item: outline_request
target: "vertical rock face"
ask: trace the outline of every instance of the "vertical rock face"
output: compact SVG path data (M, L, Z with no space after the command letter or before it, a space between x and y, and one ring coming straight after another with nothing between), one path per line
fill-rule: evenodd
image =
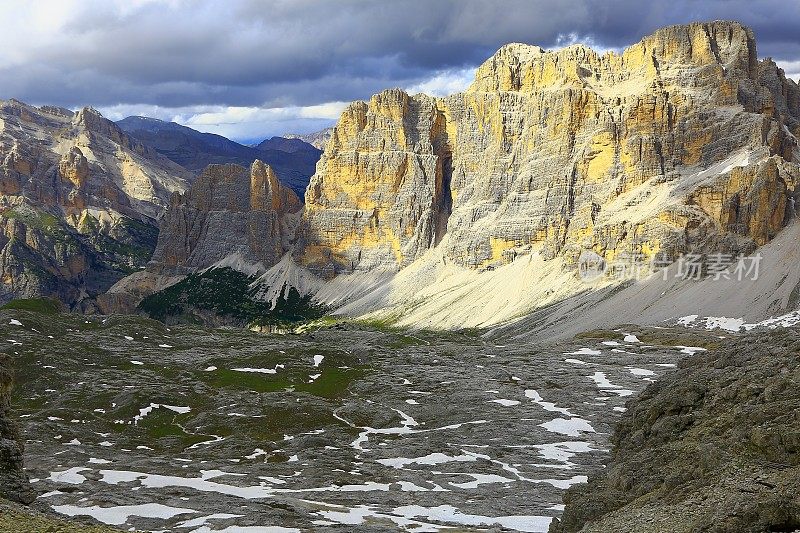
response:
M196 180L186 193L174 196L170 206L162 220L158 243L148 270L162 274L181 275L225 261L232 261L231 266L267 268L277 263L288 248L302 205L294 192L281 184L271 168L260 161L255 161L249 170L237 165L210 165Z
M440 243L446 259L474 270L506 264L521 254L536 252L546 259L560 256L570 263L584 250L592 250L609 260L627 253L647 260L660 253L672 257L697 248L732 253L747 251L772 239L792 213L799 173L800 89L769 60L758 61L752 31L735 22L715 22L664 28L621 53L600 54L579 45L551 52L523 44L506 45L478 69L475 81L466 92L441 99L390 90L348 107L334 130L306 194L307 209L296 253L299 262L322 275L379 268L400 269Z
M347 270L402 266L412 261L431 247L437 236L437 217L443 185L443 164L448 150L443 116L435 99L422 95L411 97L399 90L389 90L372 97L369 103L359 102L352 104L343 114L331 137L306 194L306 210L300 238L305 247L301 261L311 269L324 274L332 274L340 268Z
M0 302L19 297L48 296L55 297L78 309L91 310L94 298L123 276L143 266L149 258L155 245L157 229L156 220L168 203L171 193L185 189L190 173L132 140L115 125L90 108L76 112L54 107L36 108L14 100L0 102Z

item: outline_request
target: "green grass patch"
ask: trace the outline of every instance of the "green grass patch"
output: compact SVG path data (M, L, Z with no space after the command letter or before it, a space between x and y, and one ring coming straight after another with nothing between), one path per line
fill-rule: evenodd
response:
M396 321L394 318L371 318L369 319L353 319L352 322L366 328L378 331L390 333L401 331L404 329L394 325Z
M311 383L305 382L296 386L295 390L308 393L317 396L331 399L343 396L350 384L366 374L367 370L364 368L350 368L344 369L336 367L332 368L325 368L320 370L321 375Z
M420 339L413 336L401 334L396 334L392 336L392 340L388 342L387 347L395 349L401 349L406 347L424 345L427 343Z
M610 330L598 329L583 332L576 334L574 338L579 339L586 339L609 340L620 340L624 336L621 332Z
M62 232L61 224L58 218L52 214L37 210L27 206L23 206L18 208L13 208L2 212L2 216L6 218L19 220L29 227L43 230L49 233Z
M691 346L704 348L707 350L712 350L718 348L720 344L719 340L715 337L701 333L695 333L687 331L664 329L637 333L637 337L642 343L654 345L669 346Z
M284 376L278 376L278 374L268 374L262 373L244 372L220 368L214 371L209 372L205 372L199 376L201 380L216 388L222 388L222 387L255 391L261 393L281 391L291 387L295 385Z
M31 298L27 299L16 299L11 301L0 307L0 309L7 310L21 310L50 315L55 315L62 311L62 307L61 303L53 299L47 298Z

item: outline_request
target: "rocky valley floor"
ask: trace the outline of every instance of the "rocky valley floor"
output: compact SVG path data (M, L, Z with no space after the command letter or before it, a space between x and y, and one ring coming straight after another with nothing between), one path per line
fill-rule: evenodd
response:
M384 331L355 325L339 325L299 335L267 336L231 329L168 328L157 322L136 317L51 316L21 311L3 311L0 330L16 366L15 412L26 436L26 467L39 496L34 506L123 528L150 531L265 531L488 530L547 531L552 518L561 515L563 490L585 481L608 461L609 437L629 398L672 369L680 358L716 346L719 334L652 329L595 332L558 345L493 341L462 334Z

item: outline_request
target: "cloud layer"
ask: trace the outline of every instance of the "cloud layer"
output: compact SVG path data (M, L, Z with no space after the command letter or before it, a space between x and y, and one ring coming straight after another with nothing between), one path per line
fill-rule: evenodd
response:
M442 94L464 88L474 69L504 43L515 41L554 47L580 40L601 48L622 48L663 25L699 20L737 19L755 29L761 56L772 56L796 76L800 70L800 2L765 0L574 1L530 0L335 0L228 0L222 3L208 0L91 0L11 1L0 3L0 98L14 97L36 104L50 103L69 107L94 106L111 115L141 112L240 138L261 137L295 127L305 131L328 123L344 102L362 98L389 86Z

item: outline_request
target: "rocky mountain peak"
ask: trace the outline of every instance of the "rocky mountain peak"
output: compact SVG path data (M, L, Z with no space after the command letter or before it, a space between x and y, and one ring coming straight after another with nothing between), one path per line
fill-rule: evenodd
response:
M186 203L202 210L250 211L252 209L278 209L290 208L296 211L300 204L295 194L281 184L272 168L259 160L255 160L249 169L236 164L210 165L205 169L186 193L173 198L172 205Z
M271 167L257 159L249 169L235 164L209 165L194 182L186 193L173 196L170 206L162 219L158 243L148 270L159 275L178 275L218 264L227 260L235 261L239 265L263 270L276 263L287 249L302 205L294 192L282 184Z
M61 117L67 118L71 118L75 113L71 110L58 106L44 105L39 108L42 112Z
M325 146L330 138L333 128L329 127L319 131L306 134L284 134L283 137L289 139L299 139L310 144L320 150L324 150Z
M442 98L407 94L397 88L380 92L365 102L354 102L342 113L306 193L306 209L295 255L301 265L324 277L355 272L403 269L423 257L481 272L524 261L540 261L559 275L572 269L583 250L590 250L609 262L628 256L647 262L700 249L736 254L750 251L772 239L787 222L798 181L798 88L770 62L758 62L752 30L736 22L716 21L663 28L621 52L600 54L581 44L554 51L517 43L505 46L477 69L475 81L466 92ZM561 283L547 297L573 290Z
M72 124L91 135L98 135L109 138L113 142L139 152L147 151L144 147L133 142L114 122L107 119L96 109L89 107L85 107L73 115L72 120Z
M728 69L736 69L749 76L754 76L757 59L756 43L753 31L749 28L736 21L719 21L700 22L683 25L674 25L659 29L651 35L642 39L639 43L625 50L622 55L638 52L640 48L647 52L660 62L692 64L693 65L718 64Z
M302 205L296 194L290 189L282 185L272 167L257 159L250 167L250 207L254 210L264 210L271 209L280 214L298 211Z
M546 51L537 46L515 43L504 46L491 58L477 69L475 81L467 91L474 92L515 91L528 92L567 86L598 89L601 84L607 93L609 88L638 80L638 86L625 88L645 92L654 81L667 82L680 75L681 66L721 68L725 78L755 78L757 57L755 41L751 30L737 22L716 21L666 27L659 30L618 54L612 51L601 55L587 46L578 44L552 51Z

